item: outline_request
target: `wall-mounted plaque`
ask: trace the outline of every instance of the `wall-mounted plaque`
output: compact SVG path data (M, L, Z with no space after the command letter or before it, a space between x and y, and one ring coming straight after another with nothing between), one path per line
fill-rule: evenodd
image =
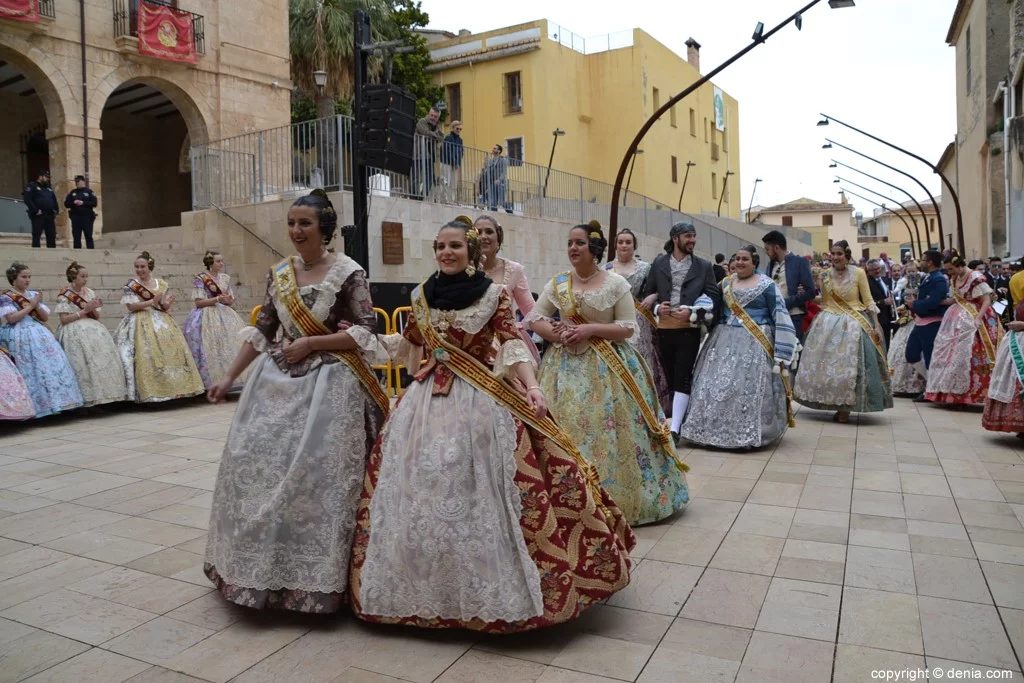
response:
M399 222L388 222L386 221L382 223L382 259L384 265L400 265L404 263L403 235L403 224Z

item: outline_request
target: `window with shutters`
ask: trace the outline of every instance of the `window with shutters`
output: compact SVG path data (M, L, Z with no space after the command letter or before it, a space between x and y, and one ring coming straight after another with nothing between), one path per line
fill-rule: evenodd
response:
M462 120L461 101L461 87L459 83L446 85L445 91L449 117L448 118L449 121Z
M689 119L690 135L693 137L697 137L696 111L691 107L689 110Z
M652 89L652 94L653 110L655 111L659 109L661 105L660 96L660 90L656 87Z
M503 82L504 114L518 114L523 112L523 94L522 87L521 72L517 71L504 74Z
M793 216L782 216L782 225L786 227L793 227Z
M505 142L505 148L510 166L522 166L524 161L524 141L523 137L516 137L514 138L507 138Z
M670 109L670 125L674 128L678 127L677 122L676 107L673 105Z
M822 218L822 226L833 226L833 215L829 214L825 214Z
M717 177L717 173L711 173L712 181L712 197L716 199L718 198Z
M671 177L672 183L678 183L678 164L676 156L671 156Z

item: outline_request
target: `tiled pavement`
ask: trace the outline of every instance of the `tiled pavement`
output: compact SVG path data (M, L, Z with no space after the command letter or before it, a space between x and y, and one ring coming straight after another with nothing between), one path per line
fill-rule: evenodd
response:
M856 682L873 680L872 670L954 669L1020 671L1024 647L1024 442L982 432L978 412L955 412L898 400L896 409L849 425L832 424L826 414L804 411L777 450L747 454L686 450L694 501L686 512L668 523L640 528L632 585L573 624L524 636L496 637L365 626L349 616L323 618L249 613L226 606L200 572L211 492L234 404L212 407L197 403L141 409L99 417L51 419L25 427L0 426L0 681L182 683L187 681L306 682L463 681L561 683L628 681Z

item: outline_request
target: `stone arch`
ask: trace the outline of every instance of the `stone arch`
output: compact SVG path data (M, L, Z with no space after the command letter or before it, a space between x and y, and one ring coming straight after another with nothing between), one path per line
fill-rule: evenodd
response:
M203 97L196 97L189 93L177 81L181 80L177 73L157 72L149 65L133 63L124 65L106 75L91 89L89 105L89 115L90 125L99 128L104 108L111 94L121 85L132 82L140 82L157 89L164 93L176 107L184 120L193 144L205 142L211 139L214 118L208 102Z
M48 129L56 134L62 134L68 121L81 123L81 106L75 95L75 90L66 80L63 73L44 51L13 32L8 32L5 36L4 42L0 44L0 59L9 63L23 72L34 88L44 108Z

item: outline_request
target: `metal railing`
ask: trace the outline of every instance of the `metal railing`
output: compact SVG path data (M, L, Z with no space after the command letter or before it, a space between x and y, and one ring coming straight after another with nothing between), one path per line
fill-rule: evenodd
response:
M412 198L474 210L502 211L518 215L583 223L596 219L607 226L613 185L567 172L490 153L422 136L415 136L411 173L404 175L373 168L369 169L368 187L371 196ZM353 119L340 115L247 134L190 147L193 209L236 206L292 197L318 187L331 191L352 189ZM629 191L619 211L620 225L639 233L660 237L666 235L670 226L685 215L661 202ZM783 230L789 239L811 245L811 235L801 229L770 227ZM729 221L725 219L714 229L728 235ZM709 226L719 221L703 215ZM747 242L737 237L736 248ZM723 246L718 253L733 253ZM751 225L765 233L769 228Z
M54 0L39 0L38 5L38 10L40 15L49 18L55 18L55 7Z
M633 31L630 29L588 38L584 38L553 22L547 21L547 34L549 39L583 54L591 54L633 46Z
M114 38L129 37L138 37L138 20L139 2L145 2L155 5L159 5L173 8L180 12L191 15L193 28L193 40L196 52L201 55L205 53L205 22L203 16L177 7L172 3L159 0L114 0L113 18L114 22Z

